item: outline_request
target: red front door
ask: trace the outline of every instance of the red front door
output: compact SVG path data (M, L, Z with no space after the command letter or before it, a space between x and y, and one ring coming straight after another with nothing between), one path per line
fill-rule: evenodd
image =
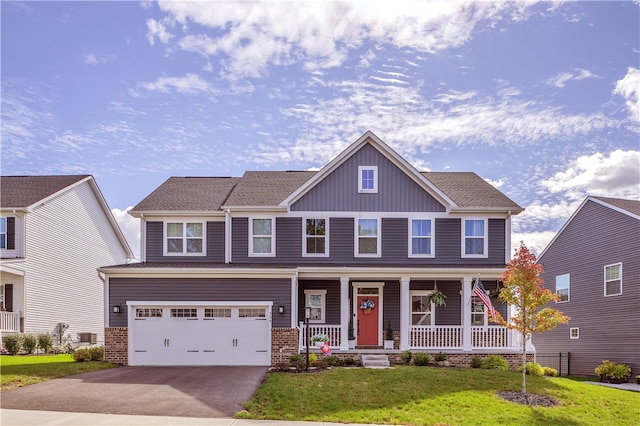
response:
M357 297L357 322L358 324L357 337L356 341L358 345L379 345L379 323L378 319L379 299L379 295L363 295ZM360 308L366 300L373 301L374 307L369 310L364 310Z

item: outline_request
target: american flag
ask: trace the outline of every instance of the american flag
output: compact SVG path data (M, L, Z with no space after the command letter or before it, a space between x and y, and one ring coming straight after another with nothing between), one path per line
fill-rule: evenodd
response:
M486 291L482 283L478 277L474 286L473 291L474 295L478 297L487 308L489 319L494 320L496 311L492 304L491 300L486 293Z

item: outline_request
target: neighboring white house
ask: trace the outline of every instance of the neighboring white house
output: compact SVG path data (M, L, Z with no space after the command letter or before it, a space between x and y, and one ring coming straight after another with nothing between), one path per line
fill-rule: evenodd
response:
M134 256L93 177L89 175L76 176L2 176L0 182L0 332L53 333L55 345L66 341L104 344L104 288L102 278L97 271L98 267L110 264L120 264L128 261Z

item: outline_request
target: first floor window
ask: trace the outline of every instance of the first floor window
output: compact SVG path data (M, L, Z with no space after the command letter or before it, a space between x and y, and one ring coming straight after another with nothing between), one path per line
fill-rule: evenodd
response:
M275 251L274 246L274 229L273 218L252 218L250 228L251 234L250 241L251 245L250 254L256 256L273 256Z
M433 325L433 316L431 303L428 300L429 292L411 293L411 324L416 325L429 326Z
M563 275L556 276L556 292L560 297L559 302L564 302L569 301L570 293L570 274L565 274Z
M356 254L359 256L380 256L379 219L357 219L357 249Z
M323 323L325 322L326 298L327 290L305 290L305 307L310 307L310 322Z
M464 226L463 233L463 255L473 257L486 257L486 221L483 219L463 219Z
M411 229L410 242L410 255L418 257L427 257L432 255L432 245L433 241L432 222L430 219L412 219L410 222Z
M193 254L200 255L204 253L204 222L166 222L166 254Z
M485 306L479 298L475 296L472 296L472 300L471 325L474 326L486 326Z
M622 283L621 279L622 273L622 263L610 265L605 266L604 271L604 292L605 296L609 296L622 294Z
M0 285L0 309L5 309L5 302L4 289L4 285Z
M575 327L576 328L570 328L570 339L578 339L579 337L579 328Z
M325 219L305 219L305 239L304 246L306 255L323 255L327 254L327 249L326 238L327 232Z

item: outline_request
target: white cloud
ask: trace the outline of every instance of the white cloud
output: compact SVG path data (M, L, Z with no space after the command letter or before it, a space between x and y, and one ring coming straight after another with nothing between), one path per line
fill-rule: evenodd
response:
M165 23L157 21L153 19L148 19L147 22L148 33L147 34L147 39L150 45L154 45L155 40L156 36L162 43L167 43L174 37L166 28Z
M111 211L114 217L125 237L137 260L140 261L140 220L132 216L128 213L134 206L130 206L123 210L114 207Z
M557 87L562 88L566 85L566 83L573 80L578 81L583 80L589 78L593 79L596 78L600 78L599 76L594 74L587 70L583 69L575 69L575 73L570 73L566 72L560 73L555 76L550 78L545 81L549 85Z
M629 67L627 73L623 79L617 81L613 93L624 97L632 120L640 122L640 69L632 67Z
M106 63L115 59L117 57L114 55L105 55L101 56L95 53L91 52L91 53L86 54L83 60L83 63L90 65L97 65Z
M541 231L539 232L516 232L512 233L511 248L511 255L513 256L514 252L519 246L522 240L528 248L538 257L548 244L554 237L557 233L554 231Z
M196 74L190 73L183 77L162 77L154 82L146 82L139 85L149 91L157 91L163 93L168 93L173 90L179 93L190 94L214 91L212 85Z

